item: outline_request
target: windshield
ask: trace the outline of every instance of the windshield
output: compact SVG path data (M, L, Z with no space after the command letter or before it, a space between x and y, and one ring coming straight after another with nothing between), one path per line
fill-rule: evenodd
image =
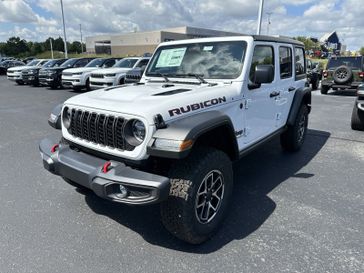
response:
M113 67L126 68L133 68L135 64L138 60L139 59L122 59L122 60L116 63Z
M88 64L84 67L102 67L105 62L105 59L95 59L93 60Z
M68 67L72 67L77 61L79 59L70 59L66 61L59 67L65 68Z
M246 42L242 41L228 41L224 42L211 42L181 45L165 46L158 48L151 61L146 74L148 76L158 75L162 74L165 76L179 76L200 75L201 77L213 79L235 79L240 75L243 65L243 61L246 48Z
M58 60L50 60L48 61L41 67L46 68L57 66L55 65L60 61Z
M344 65L354 69L362 69L362 58L360 57L342 57L338 58L331 58L328 63L328 68L335 68Z
M39 60L33 60L26 65L28 66L36 66L39 62Z

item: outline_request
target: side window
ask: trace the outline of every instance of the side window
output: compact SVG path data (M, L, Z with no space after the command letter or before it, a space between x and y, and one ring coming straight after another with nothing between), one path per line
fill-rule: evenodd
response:
M295 48L295 67L296 79L300 79L303 77L299 77L306 74L305 60L304 49L302 48Z
M288 47L280 47L279 49L279 53L280 71L280 78L283 79L287 78L291 78L293 74L292 71L292 49Z
M253 83L254 79L255 69L257 65L272 65L274 69L274 52L273 47L269 46L268 46L259 45L255 47L253 55L252 62L250 70L250 74L249 78Z
M139 68L143 66L146 66L148 64L149 60L148 59L144 59L142 60L138 63L136 67L140 67Z

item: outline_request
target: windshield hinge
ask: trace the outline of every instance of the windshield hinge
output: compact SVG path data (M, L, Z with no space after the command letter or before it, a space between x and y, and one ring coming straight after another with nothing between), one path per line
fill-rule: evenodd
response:
M250 107L251 103L252 100L250 99L246 99L244 102L244 109L248 109Z

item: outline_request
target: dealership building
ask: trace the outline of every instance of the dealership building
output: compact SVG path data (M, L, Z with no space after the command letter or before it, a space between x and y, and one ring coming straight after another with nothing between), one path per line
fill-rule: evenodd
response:
M234 36L242 34L237 33L221 31L216 30L199 28L185 26L183 27L173 28L154 31L142 32L135 32L116 35L101 35L86 37L86 48L88 53L107 54L126 56L138 56L147 53L152 53L159 43L169 41L188 39L208 37Z

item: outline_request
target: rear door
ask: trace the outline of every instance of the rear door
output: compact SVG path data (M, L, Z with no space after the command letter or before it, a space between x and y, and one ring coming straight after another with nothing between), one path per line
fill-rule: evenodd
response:
M275 127L279 128L285 125L286 121L294 95L296 88L294 74L293 49L292 45L288 44L277 44L277 48L278 56L276 64L279 70L278 76L280 81L278 89L280 94L275 100L276 111L275 122Z

